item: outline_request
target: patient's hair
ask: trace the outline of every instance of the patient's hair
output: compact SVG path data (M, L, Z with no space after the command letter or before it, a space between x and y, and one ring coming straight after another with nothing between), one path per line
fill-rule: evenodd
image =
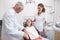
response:
M32 21L29 17L29 19L27 19L24 25L24 27L25 27L29 26L27 25L27 21L30 20L31 22L31 27L32 25Z

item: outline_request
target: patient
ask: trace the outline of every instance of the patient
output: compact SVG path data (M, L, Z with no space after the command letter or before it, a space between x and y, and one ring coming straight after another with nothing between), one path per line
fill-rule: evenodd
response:
M32 27L32 20L31 19L27 19L26 21L26 25L25 30L24 30L27 35L27 40L42 40L42 38L38 33L36 29L35 29L33 25Z
M38 31L34 28L36 27L32 26L32 20L31 19L27 19L26 22L26 23L24 31L27 35L26 36L27 39L25 40L47 40L49 39L45 38L38 34Z

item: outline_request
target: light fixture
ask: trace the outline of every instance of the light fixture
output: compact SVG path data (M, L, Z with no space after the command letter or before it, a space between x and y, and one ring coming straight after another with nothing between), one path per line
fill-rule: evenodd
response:
M26 4L31 3L35 3L35 1L33 0L26 0Z

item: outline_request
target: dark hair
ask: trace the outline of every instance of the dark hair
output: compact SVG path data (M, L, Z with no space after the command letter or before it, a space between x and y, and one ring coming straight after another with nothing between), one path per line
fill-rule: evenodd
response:
M45 8L43 4L41 3L39 3L38 6L41 6L43 8L42 12L45 12Z

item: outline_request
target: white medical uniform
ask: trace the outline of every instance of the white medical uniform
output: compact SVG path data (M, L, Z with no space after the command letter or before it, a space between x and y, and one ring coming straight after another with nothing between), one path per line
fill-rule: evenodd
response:
M23 26L19 25L17 20L16 15L17 14L14 10L12 7L11 10L10 8L4 16L2 20L3 21L2 26L2 33L1 37L2 35L2 40L20 40L20 38L24 36L24 32L22 30L25 28Z
M39 32L43 32L44 25L43 25L45 21L45 14L43 13L39 16L36 14L34 18L36 20L34 26L35 24L35 26L38 30Z

